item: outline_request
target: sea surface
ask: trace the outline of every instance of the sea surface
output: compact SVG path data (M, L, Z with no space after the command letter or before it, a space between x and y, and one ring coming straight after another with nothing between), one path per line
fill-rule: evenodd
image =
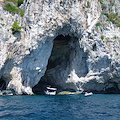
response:
M51 96L43 95L23 96L0 96L0 120L120 120L120 94L93 94L92 96L88 96L86 97L83 95L61 95Z

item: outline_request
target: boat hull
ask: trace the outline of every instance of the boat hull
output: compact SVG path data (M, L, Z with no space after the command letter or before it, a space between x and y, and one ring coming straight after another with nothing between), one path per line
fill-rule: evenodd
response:
M85 96L90 96L94 94L91 92L89 93L85 93L84 97Z
M45 94L48 95L56 95L56 90L55 92L51 92L45 91Z

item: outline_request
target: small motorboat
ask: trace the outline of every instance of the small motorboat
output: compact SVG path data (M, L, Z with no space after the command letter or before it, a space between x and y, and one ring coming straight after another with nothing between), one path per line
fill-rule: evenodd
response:
M46 91L44 91L46 95L56 95L57 88L46 87Z
M85 95L83 96L89 96L94 94L91 92L85 92Z

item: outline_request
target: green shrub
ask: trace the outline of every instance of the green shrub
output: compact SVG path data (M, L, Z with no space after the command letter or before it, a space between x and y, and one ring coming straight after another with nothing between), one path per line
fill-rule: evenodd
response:
M18 13L18 11L17 7L13 5L10 3L5 3L4 9L12 13Z
M106 16L107 17L108 17L108 13L106 13L102 12L101 14Z
M101 23L102 26L108 25L105 23Z
M120 22L118 25L117 23L117 27L120 27Z
M103 0L99 0L99 1L102 5L103 1Z
M96 27L101 26L101 23L99 21L97 24L96 22Z
M102 41L104 38L103 34L101 37Z
M106 43L110 42L109 38L106 38Z
M114 39L120 38L119 37L115 35L113 38Z
M101 8L102 8L102 13L100 14L105 15L107 17L107 21L109 21L112 22L113 24L116 25L117 27L120 27L120 17L117 12L116 13L113 13L112 6L114 6L114 0L109 0L110 3L107 6L106 5L103 0L98 0L100 3L101 4ZM105 9L108 7L108 10ZM106 13L107 11L108 13ZM108 10L110 10L108 11ZM120 1L120 0L119 0Z
M25 0L4 0L4 2L11 2L14 3L18 8L22 3L23 5L23 1Z
M16 32L22 32L20 31L22 27L18 25L17 21L14 21L13 25L12 26L12 34L14 34Z
M107 7L105 4L101 4L102 10L105 10Z
M22 17L23 16L25 11L24 10L24 9L19 8L19 13Z
M111 18L107 18L107 21L111 21L114 25L115 21L115 20Z
M99 0L99 1L101 5L102 10L104 10L108 7L103 3L103 0Z
M108 14L108 16L107 21L111 21L114 25L116 22L117 20L118 22L118 16L117 18L118 13L114 14L115 13L112 13Z
M112 0L110 0L110 5L113 6L114 5L114 1Z
M3 26L6 25L1 23L2 27Z
M3 18L0 18L0 20L4 21L3 20Z
M119 13L108 13L110 14L106 13L101 13L107 17L107 21L110 21L118 27L120 27L120 20L118 14Z
M19 6L24 3L22 2L25 0L18 0L18 6Z
M10 3L5 3L4 9L10 12L11 13L16 13L21 15L22 17L24 14L24 10Z
M114 50L116 52L117 52L115 48Z
M96 27L103 26L107 25L105 24L107 23L102 23L98 22L97 24L96 22Z
M109 18L113 18L113 19L117 18L117 12L116 14L112 13L110 13L109 16Z
M11 2L15 4L17 7L17 0L4 0L5 4L7 2Z
M98 30L98 27L96 25L95 29Z

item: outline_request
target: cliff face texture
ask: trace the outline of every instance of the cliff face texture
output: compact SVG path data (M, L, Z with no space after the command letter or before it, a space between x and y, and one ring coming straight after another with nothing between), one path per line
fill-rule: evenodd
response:
M16 14L12 14L7 11L3 10L3 2L1 2L0 9L1 18L0 19L0 78L1 89L5 88L13 90L17 94L27 94L40 93L40 91L44 90L44 86L51 85L58 88L60 90L71 90L84 92L85 91L91 91L101 93L118 93L120 90L120 52L120 38L119 20L120 12L119 10L120 4L119 0L112 0L114 1L106 0L105 2L96 0L29 0L25 0L23 4L19 6L25 10L23 18ZM11 31L12 25L16 19L22 27L20 34L17 32L13 35Z

